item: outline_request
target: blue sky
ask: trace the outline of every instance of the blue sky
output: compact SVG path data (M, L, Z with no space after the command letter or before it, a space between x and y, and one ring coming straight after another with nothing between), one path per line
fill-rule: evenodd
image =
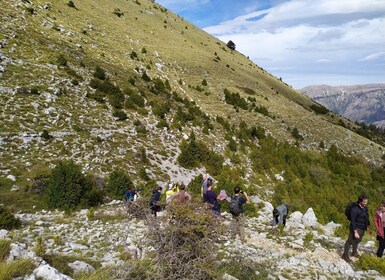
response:
M232 40L236 45L237 50L247 56L257 64L296 88L300 88L310 85L320 84L337 85L350 85L372 83L385 83L385 0L230 0L157 0L158 3L225 42Z

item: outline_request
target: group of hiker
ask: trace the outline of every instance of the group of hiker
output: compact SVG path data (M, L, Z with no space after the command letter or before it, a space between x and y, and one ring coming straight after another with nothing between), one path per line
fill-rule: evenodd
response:
M229 202L229 211L232 215L232 219L230 225L230 230L232 238L239 236L240 240L245 241L244 221L243 214L244 212L243 205L252 203L247 193L237 186L234 189L232 196L228 196L225 190L221 190L218 195L214 190L215 187L213 179L204 174L201 186L201 196L204 203L213 213L218 218L220 217L221 209L219 202L225 200ZM344 250L342 257L347 263L351 261L348 254L351 246L353 247L352 256L358 256L358 245L361 241L367 229L370 235L371 233L369 214L367 206L368 200L367 196L362 194L356 202L350 204L345 210L345 214L350 221L349 236L344 246ZM377 239L379 243L378 249L376 255L381 258L385 249L385 201L382 201L380 207L376 212L373 219L376 230ZM166 205L176 201L180 203L184 203L192 199L192 195L187 191L185 185L169 184L166 193ZM274 231L279 226L285 226L289 210L285 204L281 204L273 209L272 213L273 217L271 224ZM162 187L157 187L153 189L149 204L152 214L155 218L162 209L161 200ZM126 190L125 201L129 204L136 201L141 195L141 189L134 190Z

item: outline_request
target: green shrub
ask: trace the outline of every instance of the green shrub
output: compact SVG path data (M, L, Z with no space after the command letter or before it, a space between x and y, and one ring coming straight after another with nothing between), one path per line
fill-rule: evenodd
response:
M32 87L30 91L31 94L35 95L39 95L39 91L37 87Z
M35 11L35 9L31 6L29 6L25 8L27 12L31 15L33 15Z
M137 53L134 51L132 51L130 55L130 58L133 59L137 59L138 57Z
M126 102L125 106L129 108L133 105L135 105L141 108L143 108L145 105L145 100L141 95L137 93L133 90L126 89L123 93L129 96Z
M142 73L142 79L146 82L150 82L151 80L151 79L147 74L145 71Z
M165 118L165 116L170 110L170 106L168 102L164 102L166 103L159 103L154 106L153 111L154 115L155 115L161 118Z
M145 181L149 181L150 179L150 178L146 171L145 167L142 166L139 170L138 174L140 179L144 180Z
M133 77L130 77L129 80L128 80L131 85L135 85L136 81L137 80Z
M303 137L299 132L297 128L293 128L292 132L291 133L291 134L294 138L298 140L302 140L304 139Z
M18 228L21 226L21 222L19 218L17 218L7 209L2 206L0 206L0 228L5 229L11 229Z
M45 194L45 200L49 208L59 208L69 210L79 206L84 206L86 207L93 204L94 196L97 192L88 184L85 176L82 172L80 167L71 161L60 161L52 171Z
M208 84L206 79L203 79L202 81L202 85L205 86L209 85Z
M148 219L149 232L147 240L149 246L155 249L153 253L152 261L144 260L147 269L141 270L141 279L150 272L155 275L160 279L179 279L182 274L184 279L220 279L215 276L218 266L216 259L214 240L219 237L222 229L218 224L216 219L212 212L207 210L201 203L190 202L186 204L180 204L176 203L172 204L168 207L167 214L163 217L157 218L166 221L172 219L172 223L165 222L163 227L159 227L159 221L154 221L154 219ZM136 267L131 271L137 275L138 270ZM130 275L130 279L134 278L134 275Z
M247 101L243 98L241 97L239 93L231 93L228 89L224 89L225 101L228 104L234 105L237 109L238 107L245 110L249 109L248 108L248 105Z
M221 171L224 160L222 156L214 152L209 150L202 142L196 141L194 133L191 133L190 136L189 141L185 141L180 145L181 153L178 157L178 161L181 166L187 168L193 168L201 166L205 166L208 172L214 176L220 173Z
M74 2L71 0L67 3L67 6L72 8L76 8Z
M63 54L60 54L57 58L57 64L60 66L67 66L67 60Z
M41 135L41 136L43 139L48 141L49 140L54 137L52 136L51 136L47 130L43 130L42 134Z
M169 126L166 120L164 119L160 119L157 124L156 127L159 128L165 128L169 129Z
M119 17L123 16L124 14L119 8L115 8L113 14L117 15Z
M95 69L95 71L93 75L96 78L100 80L105 80L106 78L106 74L105 70L98 66Z
M363 254L360 258L356 263L356 264L360 269L365 270L375 270L379 272L380 274L385 275L385 259L381 258L379 258L376 256L375 255Z
M130 188L134 189L134 185L129 176L129 175L122 170L121 169L117 169L113 171L112 172L109 177L109 180L106 187L107 192L112 198L117 199L123 199L125 192L128 189L126 188Z
M113 115L115 117L120 121L124 121L124 120L128 119L128 117L126 113L124 111L120 110L114 110Z

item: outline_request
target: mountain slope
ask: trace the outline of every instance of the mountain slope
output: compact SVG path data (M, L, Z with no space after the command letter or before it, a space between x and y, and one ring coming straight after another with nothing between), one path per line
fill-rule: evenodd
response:
M323 105L332 111L354 121L362 122L368 124L373 124L379 127L385 127L385 84L370 84L366 85L346 86L336 86L334 87L325 85L305 87L299 91L310 97L315 101Z
M261 127L278 142L298 143L301 148L319 150L320 141L328 148L333 144L346 153L365 157L370 162L381 163L382 147L352 132L353 124L331 113L316 114L318 105L250 61L243 55L227 48L225 44L153 2L148 0L132 1L76 1L73 7L61 1L27 1L5 0L1 10L1 40L0 120L0 136L1 172L26 179L25 171L32 172L37 165L52 166L55 160L72 159L86 170L103 175L118 167L125 169L136 181L140 181L139 172L143 150L152 164L146 167L146 173L160 184L170 180L187 182L203 169L192 170L181 167L177 160L180 150L179 145L192 131L213 151L223 155L229 164L246 168L245 182L256 184L264 177L250 169L247 152L231 156L226 148L232 135L218 121L218 116L236 130L243 121L249 126ZM96 77L96 66L105 71L105 77ZM297 139L291 134L295 127L303 139ZM232 94L236 101L226 99L226 91ZM245 110L239 107L240 100L247 104ZM236 139L237 145L242 146L241 139Z

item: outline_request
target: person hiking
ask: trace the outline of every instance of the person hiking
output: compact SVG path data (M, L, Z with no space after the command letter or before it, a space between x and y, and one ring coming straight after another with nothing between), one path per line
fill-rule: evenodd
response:
M175 194L173 185L170 183L168 186L168 190L165 192L166 196L166 201L167 203L171 201L172 196Z
M285 226L286 224L286 220L288 213L288 208L286 205L282 204L273 209L273 219L271 223L273 227L273 229L276 229L277 226L281 225Z
M384 235L385 229L385 201L382 201L381 204L380 208L376 210L376 212L374 216L374 226L375 224L377 238L376 238L379 242L377 253L376 252L377 257L382 258L385 247L385 233Z
M157 216L157 212L159 212L161 208L159 204L160 199L161 195L162 187L159 186L159 187L154 188L152 192L152 195L150 199L150 209L152 210L152 214L156 217Z
M229 210L232 215L232 220L230 224L230 228L231 236L234 240L237 234L238 234L241 241L245 241L245 236L243 210L243 204L250 204L250 199L246 192L242 191L237 185L234 189L234 194L231 198L230 204L230 208Z
M191 194L186 191L186 188L184 184L183 183L180 187L180 191L174 195L171 199L171 202L174 203L174 202L179 203L185 203L191 200L192 198Z
M358 245L362 240L364 234L370 224L368 210L367 206L368 202L368 197L364 194L359 196L357 203L353 205L351 209L350 216L349 236L344 246L344 251L341 257L347 262L351 261L348 255L351 245L353 248L352 256L355 257L359 256L357 249L358 249ZM371 234L371 228L369 227L368 233Z
M214 212L215 214L219 216L220 214L220 206L218 202L218 201L220 198L220 196L216 194L213 190L214 186L213 186L212 182L208 182L207 188L208 186L208 188L205 195L204 196L204 200Z
M125 193L124 199L126 204L127 204L134 201L134 199L135 191L133 190L129 187L129 189L128 187Z

